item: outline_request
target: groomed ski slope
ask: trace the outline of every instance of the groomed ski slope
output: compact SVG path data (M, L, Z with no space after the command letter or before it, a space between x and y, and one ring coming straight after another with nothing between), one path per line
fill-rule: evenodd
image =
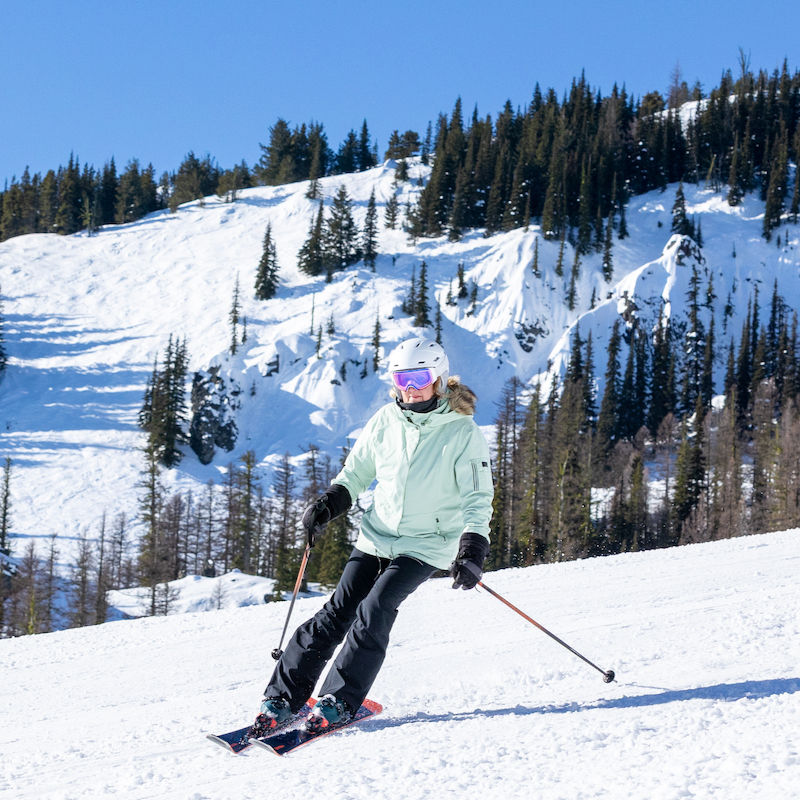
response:
M287 610L285 603L122 622L0 642L1 727L0 794L3 798L97 798L211 800L254 798L465 798L586 798L784 800L800 796L800 585L800 531L796 530L671 549L492 573L485 582L603 668L616 670L618 682L609 685L593 670L486 593L453 591L446 580L432 580L411 597L399 615L387 661L371 694L386 706L383 716L280 759L261 751L232 756L205 740L204 734L237 728L256 712ZM318 609L324 598L297 601L295 622Z

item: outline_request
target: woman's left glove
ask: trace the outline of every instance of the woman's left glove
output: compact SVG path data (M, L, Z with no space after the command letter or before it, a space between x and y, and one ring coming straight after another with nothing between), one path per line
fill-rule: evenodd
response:
M458 555L455 561L451 564L450 575L454 580L453 589L461 588L465 590L474 588L481 579L483 563L489 551L489 542L487 538L477 533L466 532L461 535Z

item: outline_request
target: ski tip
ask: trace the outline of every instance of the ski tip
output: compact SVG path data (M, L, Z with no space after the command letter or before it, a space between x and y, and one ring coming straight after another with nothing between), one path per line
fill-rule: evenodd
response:
M235 754L238 752L231 744L231 743L213 734L207 734L206 737L208 740L218 745L223 748L227 751Z

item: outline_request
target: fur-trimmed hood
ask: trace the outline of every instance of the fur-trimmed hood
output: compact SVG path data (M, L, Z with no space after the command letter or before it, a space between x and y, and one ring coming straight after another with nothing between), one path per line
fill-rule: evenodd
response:
M447 392L444 396L448 401L452 410L462 415L471 416L475 415L477 397L471 389L460 382L459 376L450 376L448 379Z

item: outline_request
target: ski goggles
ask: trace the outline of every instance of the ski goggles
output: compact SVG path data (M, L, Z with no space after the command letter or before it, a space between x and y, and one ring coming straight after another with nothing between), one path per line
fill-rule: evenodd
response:
M434 383L436 376L432 369L426 368L418 369L398 371L391 374L393 383L396 388L402 391L406 391L412 387L418 390L421 390Z

